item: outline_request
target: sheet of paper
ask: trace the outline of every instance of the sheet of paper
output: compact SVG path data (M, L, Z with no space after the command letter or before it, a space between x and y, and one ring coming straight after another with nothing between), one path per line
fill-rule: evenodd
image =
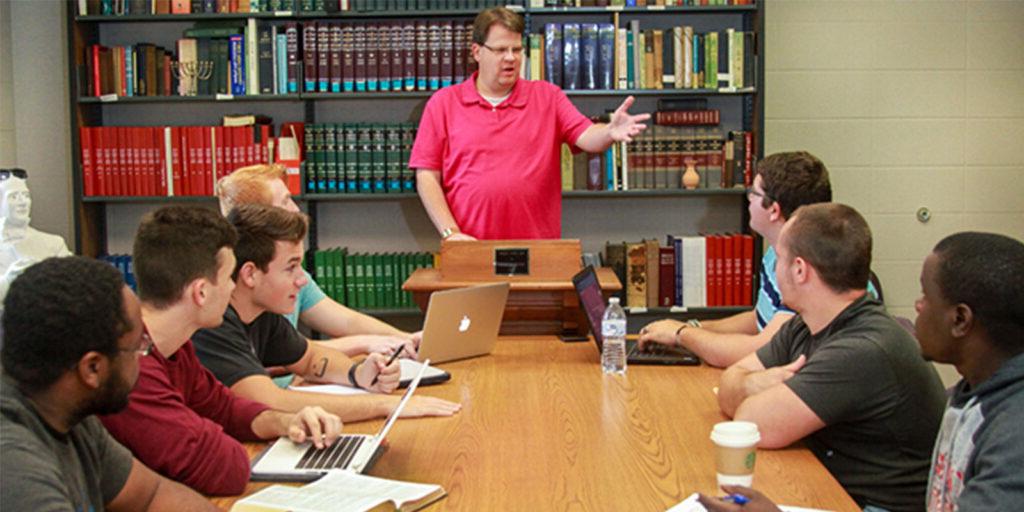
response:
M387 501L393 501L399 506L407 502L418 500L440 489L438 485L409 483L366 476L344 471L332 471L318 481L302 487L294 487L277 485L266 488L242 500L239 504L285 509L296 512L325 512L364 511Z
M698 494L694 493L678 504L670 508L665 512L707 512L707 510L698 500ZM790 506L779 505L780 509L785 512L828 512L823 510Z
M423 364L417 361L409 359L400 359L401 374L400 381L411 381L417 374L420 368ZM443 374L445 373L443 370L429 365L423 376L424 379Z

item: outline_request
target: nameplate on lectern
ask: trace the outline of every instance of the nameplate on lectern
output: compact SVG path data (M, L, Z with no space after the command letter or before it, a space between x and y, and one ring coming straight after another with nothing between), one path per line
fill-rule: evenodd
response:
M564 240L497 240L475 241L443 241L441 246L440 263L440 272L443 280L492 281L497 277L512 281L569 281L581 266L581 247L578 239Z

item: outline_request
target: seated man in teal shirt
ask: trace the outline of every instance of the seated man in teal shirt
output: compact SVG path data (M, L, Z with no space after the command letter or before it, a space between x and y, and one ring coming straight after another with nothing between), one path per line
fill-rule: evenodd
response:
M377 352L388 356L404 344L409 357L415 356L421 333L407 333L370 316L351 309L329 298L307 272L308 283L299 291L295 310L286 316L295 327L300 320L306 327L332 337L326 344L351 356ZM234 207L246 204L260 204L297 212L299 208L293 200L287 187L285 169L279 165L255 165L238 169L218 182L217 191L222 214L226 216Z

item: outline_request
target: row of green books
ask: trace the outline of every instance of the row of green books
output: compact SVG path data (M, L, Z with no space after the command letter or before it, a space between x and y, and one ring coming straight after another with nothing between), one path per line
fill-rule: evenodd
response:
M409 157L416 132L416 125L412 123L379 124L375 123L342 123L338 124L309 124L305 126L305 193L387 193L410 192L415 190L415 173L408 167Z
M327 295L336 301L356 309L391 309L410 308L414 306L411 294L402 290L402 285L417 268L432 268L434 264L433 254L425 252L405 253L349 253L347 248L332 248L312 252L314 267L312 273L315 280Z

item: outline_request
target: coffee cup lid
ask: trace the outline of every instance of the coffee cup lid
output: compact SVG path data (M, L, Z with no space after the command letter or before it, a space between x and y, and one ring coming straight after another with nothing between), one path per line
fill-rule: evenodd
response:
M745 421L730 421L717 423L714 427L711 433L711 440L718 445L727 447L736 448L746 447L757 444L760 440L760 435L756 423Z

